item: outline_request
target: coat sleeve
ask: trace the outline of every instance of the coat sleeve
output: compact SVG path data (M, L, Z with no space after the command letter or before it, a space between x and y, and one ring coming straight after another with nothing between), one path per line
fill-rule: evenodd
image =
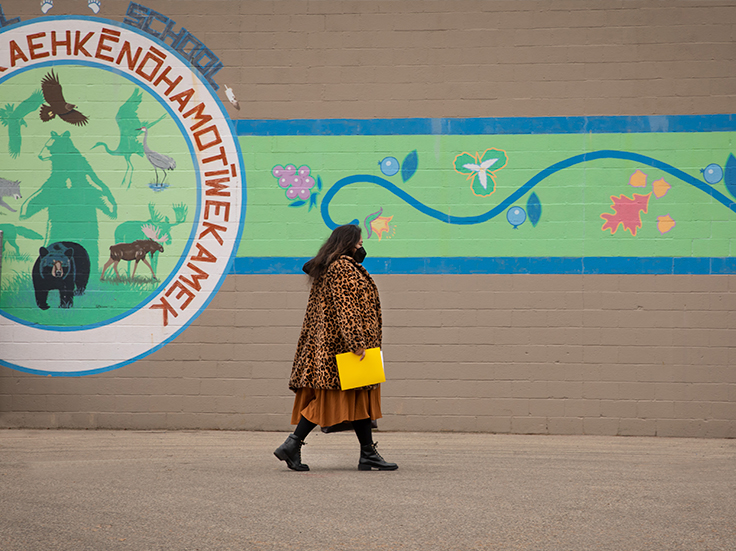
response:
M348 263L337 260L330 268L329 290L335 307L339 329L349 350L353 352L366 346L362 321L364 313L361 298L364 291L360 273Z

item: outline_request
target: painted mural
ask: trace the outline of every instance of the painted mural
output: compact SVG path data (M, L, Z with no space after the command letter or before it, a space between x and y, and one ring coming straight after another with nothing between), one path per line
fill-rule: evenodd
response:
M734 258L736 227L736 116L642 117L269 121L229 119L214 80L223 63L198 38L165 15L132 1L122 22L87 16L53 16L53 1L42 2L44 17L24 22L0 11L0 229L4 234L0 288L0 362L9 367L38 374L83 375L121 367L151 353L176 337L207 305L228 273L301 273L301 266L338 224L361 226L371 272L395 274L540 273L703 274L736 273ZM238 111L236 92L226 84L221 97ZM247 239L240 240L248 196ZM89 9L97 15L102 3L90 0Z
M239 131L246 164L255 168L249 175L249 229L266 239L244 241L238 251L240 273L270 271L268 258L279 257L281 271L298 273L299 262L337 225L350 223L362 226L366 248L375 261L370 268L385 273L427 273L430 259L448 273L534 270L539 273L584 273L585 259L595 259L600 272L645 273L653 263L664 273L673 273L672 263L689 258L688 267L703 271L702 261L727 260L733 255L736 231L736 159L732 153L736 124L730 116L705 116L683 122L675 116L647 121L655 126L645 129L636 118L569 119L569 128L560 133L559 120L484 119L453 121L374 121L366 132L367 121L314 121L314 136L301 124L296 135L289 135L288 125L266 121L240 122ZM411 124L439 127L433 135L411 128ZM474 128L508 126L489 133L474 133ZM521 259L502 267L497 259ZM671 123L672 131L663 131L661 122ZM496 259L490 263L468 262L475 259Z
M122 23L90 17L46 17L25 22L4 19L0 42L0 229L4 232L0 309L0 347L3 365L31 372L62 375L81 375L120 367L164 345L185 328L207 304L227 274L238 244L244 213L244 171L232 125L210 81L215 70L204 70L202 57L194 58L191 40L185 56L145 28L147 8L131 2L128 19Z

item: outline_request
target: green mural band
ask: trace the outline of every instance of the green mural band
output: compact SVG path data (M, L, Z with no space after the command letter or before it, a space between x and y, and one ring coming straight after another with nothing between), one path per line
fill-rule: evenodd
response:
M248 189L252 199L243 241L234 264L233 273L300 273L301 262L314 252L328 231L342 224L361 225L369 252L368 263L379 273L663 273L733 273L731 236L736 229L736 161L730 149L736 124L734 115L659 117L579 117L559 118L236 121L236 127L249 170ZM290 207L283 215L275 215L280 205Z

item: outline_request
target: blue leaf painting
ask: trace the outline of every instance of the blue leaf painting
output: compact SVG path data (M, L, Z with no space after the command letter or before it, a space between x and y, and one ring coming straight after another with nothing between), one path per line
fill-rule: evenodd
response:
M535 228L541 217L542 209L541 203L536 193L533 191L528 200L526 209L529 220L532 224Z
M732 196L736 199L736 157L730 153L725 167L724 174L724 182L727 189Z
M415 173L417 169L418 165L418 155L416 149L406 156L402 164L401 170L402 180L405 182L412 177Z
M300 207L305 205L306 203L306 201L300 200L301 201L296 201L289 204L287 205L290 207Z
M309 205L309 209L307 210L311 211L313 207L317 206L317 199L318 193L315 192L310 195Z
M318 176L317 178L316 185L317 183L317 188L320 192L322 189L322 185L323 187L322 181L320 176Z

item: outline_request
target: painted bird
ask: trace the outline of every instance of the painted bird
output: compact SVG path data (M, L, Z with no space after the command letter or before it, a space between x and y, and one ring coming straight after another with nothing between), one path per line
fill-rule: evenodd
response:
M12 158L17 158L20 153L22 141L21 127L28 125L23 118L30 113L35 111L43 102L43 96L41 90L37 90L28 98L16 106L13 104L8 104L0 110L0 123L8 128L8 151Z
M154 151L149 148L147 144L147 138L148 128L144 126L137 129L144 132L143 146L145 155L149 162L153 165L156 176L156 183L158 183L158 174L157 169L162 169L164 176L162 182L165 181L166 175L166 171L175 169L176 165L175 161L172 158L160 153Z
M49 105L42 105L40 111L40 117L43 122L47 122L51 120L56 116L73 125L82 126L88 122L88 118L80 112L76 110L76 105L68 103L64 98L62 88L58 79L53 70L42 79L42 90L45 101Z
M225 86L225 92L226 96L229 101L235 108L235 109L240 110L240 106L238 101L236 98L232 89L226 85Z
M128 99L119 109L115 118L118 126L120 136L118 145L115 150L111 150L105 142L97 142L92 149L102 145L109 155L125 157L126 169L121 184L130 188L134 169L131 159L133 155L144 156L143 146L138 140L142 127L150 128L167 116L164 114L155 121L151 122L146 121L142 122L138 119L137 111L143 97L140 91L137 87Z

